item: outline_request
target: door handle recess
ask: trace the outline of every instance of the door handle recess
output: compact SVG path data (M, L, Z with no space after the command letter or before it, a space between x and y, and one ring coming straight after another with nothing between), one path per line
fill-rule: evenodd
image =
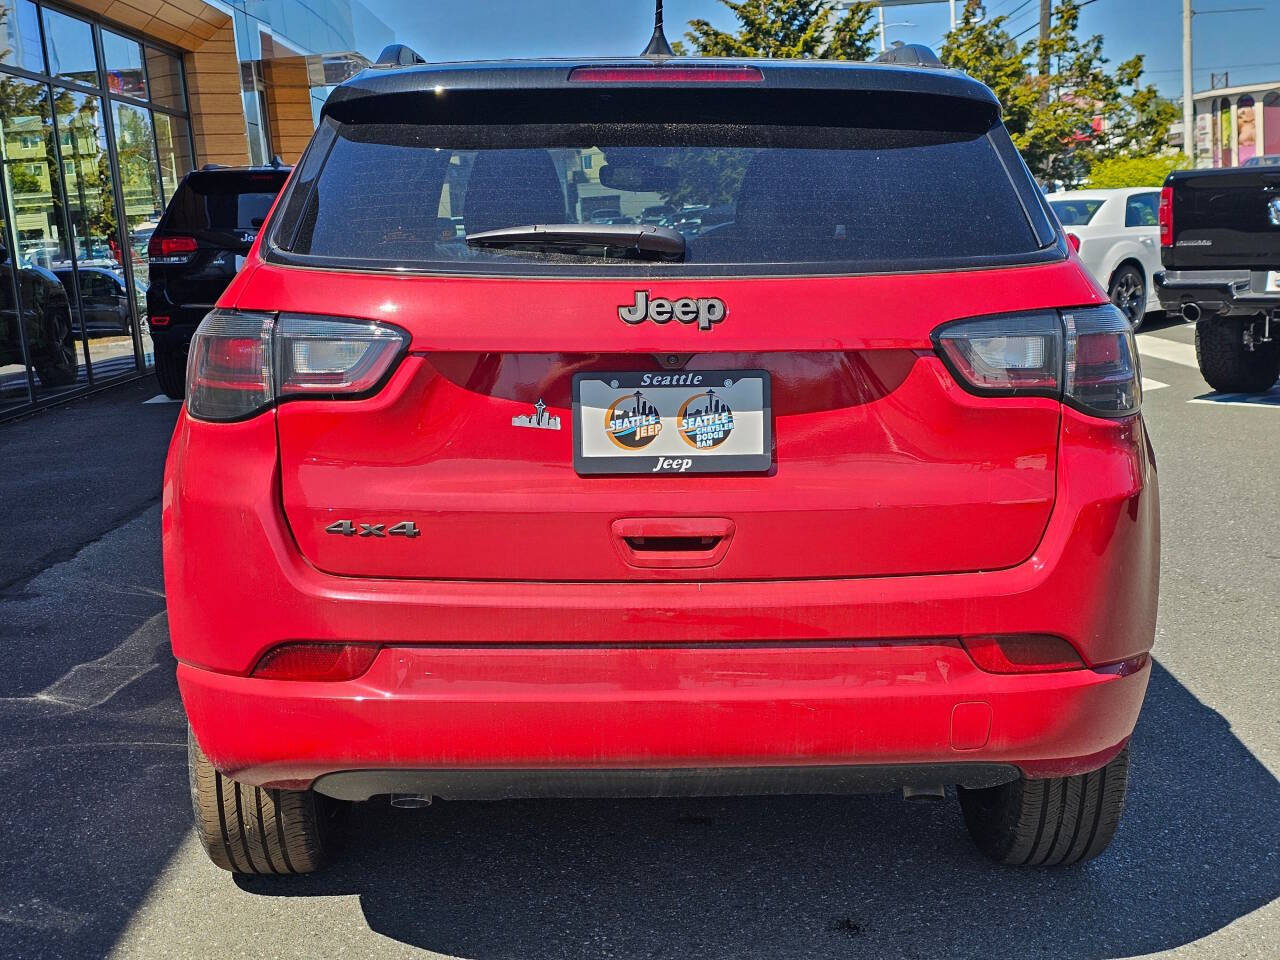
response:
M733 521L722 518L628 518L614 521L612 525L613 542L624 562L633 567L663 569L686 569L711 567L719 563L727 552L736 528Z

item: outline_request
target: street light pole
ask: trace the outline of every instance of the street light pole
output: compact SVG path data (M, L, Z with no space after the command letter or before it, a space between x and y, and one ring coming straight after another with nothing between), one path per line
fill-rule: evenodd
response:
M1183 48L1182 52L1184 152L1190 159L1194 168L1196 160L1196 146L1194 125L1192 23L1193 15L1192 0L1183 0Z

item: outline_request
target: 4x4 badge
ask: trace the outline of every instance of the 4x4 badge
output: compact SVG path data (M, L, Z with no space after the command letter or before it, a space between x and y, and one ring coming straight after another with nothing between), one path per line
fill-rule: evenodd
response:
M684 298L673 301L661 298L650 298L649 291L636 291L634 304L618 306L619 319L629 324L638 324L647 320L660 324L665 324L673 320L686 324L697 323L699 329L709 331L714 325L723 321L727 312L724 302L717 298Z

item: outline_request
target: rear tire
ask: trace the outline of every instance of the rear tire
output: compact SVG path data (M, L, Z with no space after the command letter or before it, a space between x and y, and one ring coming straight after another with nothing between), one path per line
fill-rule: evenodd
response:
M240 783L217 772L206 757L188 729L189 776L196 831L209 858L222 869L245 875L283 875L309 873L322 866L336 839L338 803L309 790L299 791L260 788Z
M155 373L161 389L167 397L177 400L183 399L185 391L186 357L180 351L156 350L154 355L155 363Z
M1217 391L1225 393L1264 393L1272 387L1280 376L1280 341L1256 344L1253 350L1246 349L1243 341L1246 325L1257 322L1244 318L1215 318L1196 322L1196 349L1199 368L1205 380Z
M1122 814L1127 783L1129 760L1127 747L1103 768L1083 775L1048 779L1022 779L995 787L979 789L958 788L959 799L969 833L980 851L1001 864L1023 866L1050 866L1079 864L1100 855L1111 842Z
M1111 277L1108 291L1111 302L1121 310L1129 320L1132 329L1136 331L1143 325L1147 307L1147 280L1141 269L1131 263L1127 263L1120 266Z

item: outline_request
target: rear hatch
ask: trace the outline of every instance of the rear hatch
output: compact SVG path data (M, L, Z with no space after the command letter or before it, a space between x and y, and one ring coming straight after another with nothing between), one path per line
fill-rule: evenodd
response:
M179 186L150 241L150 284L163 289L172 305L209 310L237 273L288 176L289 169L265 170L201 170L188 175Z
M1280 270L1280 169L1259 166L1226 170L1194 171L1173 174L1173 248L1165 250L1165 266L1173 269Z
M962 389L933 352L929 334L946 320L1096 301L1099 294L1063 255L1042 204L982 87L953 77L937 95L880 89L828 95L818 111L811 90L738 89L616 90L600 85L559 89L513 94L433 95L380 111L380 98L334 99L264 247L268 262L245 280L237 308L380 320L406 330L412 342L388 381L370 398L284 402L277 412L284 511L301 551L322 571L355 577L605 581L820 578L990 570L1018 564L1034 552L1054 504L1060 405L1049 397L982 398ZM657 252L615 222L623 237L599 243L574 232L605 205L640 228L667 228ZM554 224L557 240L475 241L476 233ZM715 208L726 215L696 226L690 213ZM670 257L672 236L685 238L681 256ZM472 243L455 235L459 216Z

